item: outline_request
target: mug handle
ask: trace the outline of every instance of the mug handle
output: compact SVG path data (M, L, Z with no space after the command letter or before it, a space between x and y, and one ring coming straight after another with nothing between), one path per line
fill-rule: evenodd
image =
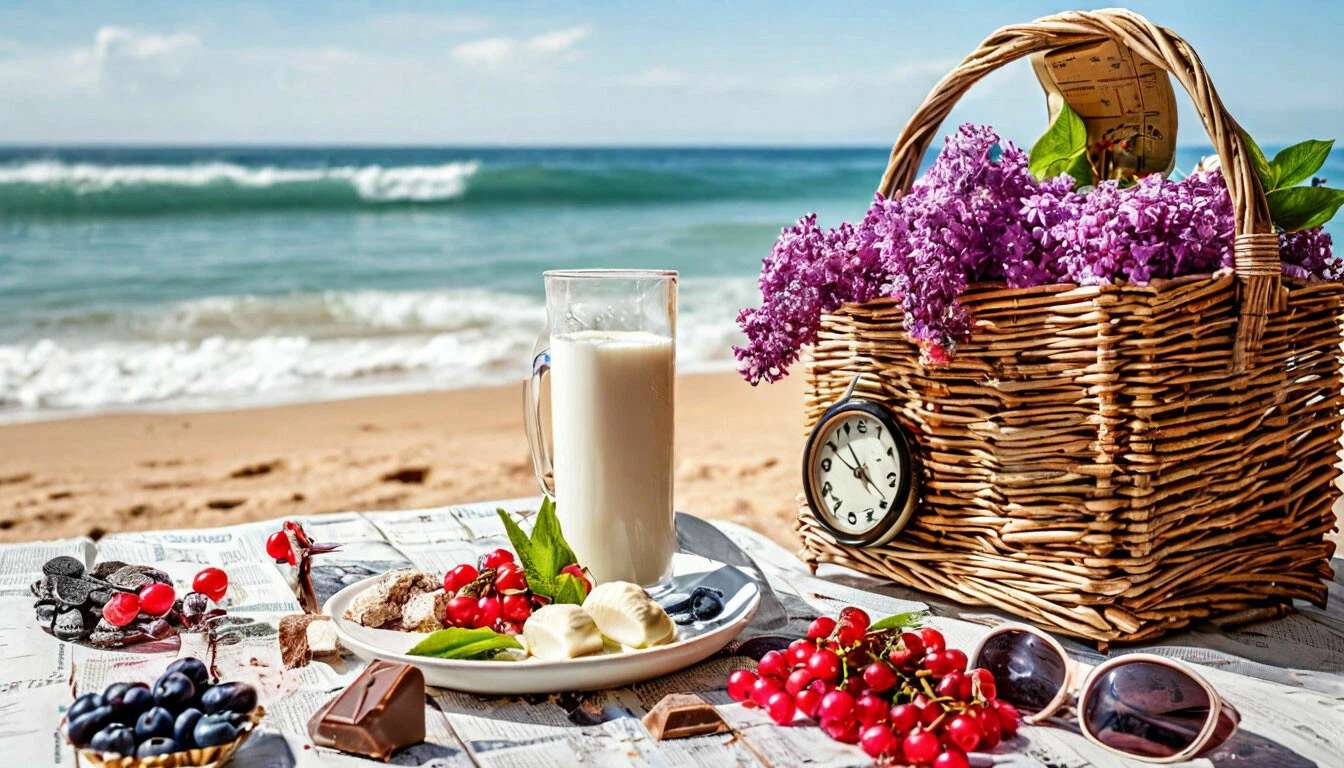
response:
M544 347L534 355L531 373L524 383L524 410L525 426L535 475L543 493L549 498L554 499L554 474L550 448L547 443L541 421L541 377L548 375L551 367L550 347Z

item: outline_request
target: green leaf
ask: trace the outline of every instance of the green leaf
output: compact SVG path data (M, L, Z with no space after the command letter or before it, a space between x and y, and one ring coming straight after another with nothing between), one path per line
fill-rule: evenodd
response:
M927 615L927 611L910 611L886 617L869 625L868 631L895 629L910 629L922 626L924 620Z
M582 581L569 573L560 573L556 579L556 587L553 599L556 604L582 604L587 594L587 590Z
M1344 190L1322 187L1301 186L1275 190L1267 196L1272 220L1276 225L1289 232L1321 226L1330 220L1344 203Z
M1034 144L1029 155L1029 168L1036 178L1041 179L1067 174L1075 178L1075 186L1093 184L1093 174L1087 155L1087 130L1083 119L1065 103L1055 119L1045 133Z
M497 509L511 543L522 563L529 587L533 592L560 602L556 593L561 586L559 578L561 569L577 562L577 557L563 537L554 504L550 499L544 499L536 517L530 539L504 509Z
M1309 179L1326 162L1333 145L1333 140L1307 140L1285 148L1276 155L1271 164L1274 171L1276 182L1274 189L1282 189L1291 187Z
M508 649L521 649L521 645L513 636L496 632L488 628L469 629L459 628L447 628L431 634L408 651L409 655L448 659L471 659L490 658L500 651Z
M1276 188L1277 182L1275 172L1259 146L1245 130L1241 128L1240 135L1242 140L1243 148L1248 152L1251 163L1260 181L1263 191L1267 194Z

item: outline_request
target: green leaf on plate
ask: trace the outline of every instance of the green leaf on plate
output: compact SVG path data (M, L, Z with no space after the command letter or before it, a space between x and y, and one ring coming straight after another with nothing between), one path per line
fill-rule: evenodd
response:
M563 583L561 569L577 562L577 557L564 539L555 509L555 504L549 499L544 499L535 519L530 539L504 509L497 509L511 543L522 563L529 587L533 592L561 603L557 595ZM580 597L576 600L566 600L562 602L582 602L584 592L581 582L578 586ZM572 597L575 589L571 584L565 593L565 597Z
M1059 113L1046 131L1034 144L1029 154L1029 169L1036 178L1045 179L1067 174L1074 178L1076 187L1093 184L1093 173L1087 154L1087 128L1081 117L1065 103Z
M1267 195L1272 220L1276 225L1289 232L1321 226L1330 220L1344 203L1344 190L1322 187L1299 186L1276 190Z
M561 604L582 604L587 594L587 590L582 581L569 573L560 573L556 579L556 589L553 598L554 603Z
M1325 163L1333 146L1333 140L1309 140L1287 147L1275 155L1271 163L1275 176L1276 184L1272 189L1282 189L1289 188L1311 178Z
M469 629L461 628L447 628L431 634L408 651L408 655L448 659L474 659L491 658L500 651L508 649L521 649L521 645L513 636L496 632L488 628Z
M889 616L871 624L867 631L895 629L905 630L921 627L928 613L923 610L906 612Z

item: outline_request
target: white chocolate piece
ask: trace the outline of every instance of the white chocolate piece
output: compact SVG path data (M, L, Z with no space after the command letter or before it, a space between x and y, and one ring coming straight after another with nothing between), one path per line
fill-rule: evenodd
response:
M338 638L334 622L327 620L323 621L314 621L308 624L305 631L309 648L313 655L318 656L330 655L339 653L340 649Z
M644 648L669 642L675 637L675 626L665 611L638 585L628 582L613 581L597 585L588 595L583 605L584 610L591 616L599 631L606 637L624 646L635 648Z
M523 635L529 652L532 656L545 660L567 659L599 653L603 650L603 640L593 620L580 606L572 604L549 604L533 612L524 624Z

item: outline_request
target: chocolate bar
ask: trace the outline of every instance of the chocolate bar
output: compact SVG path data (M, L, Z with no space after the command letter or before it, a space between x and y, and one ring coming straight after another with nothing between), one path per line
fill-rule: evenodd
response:
M385 761L398 749L425 740L425 687L423 675L419 669L409 665L378 660L371 662L348 687L320 709L308 723L309 735L317 745Z
M658 740L682 738L725 732L729 727L713 706L695 694L669 694L662 699L643 717L643 723L652 736Z

